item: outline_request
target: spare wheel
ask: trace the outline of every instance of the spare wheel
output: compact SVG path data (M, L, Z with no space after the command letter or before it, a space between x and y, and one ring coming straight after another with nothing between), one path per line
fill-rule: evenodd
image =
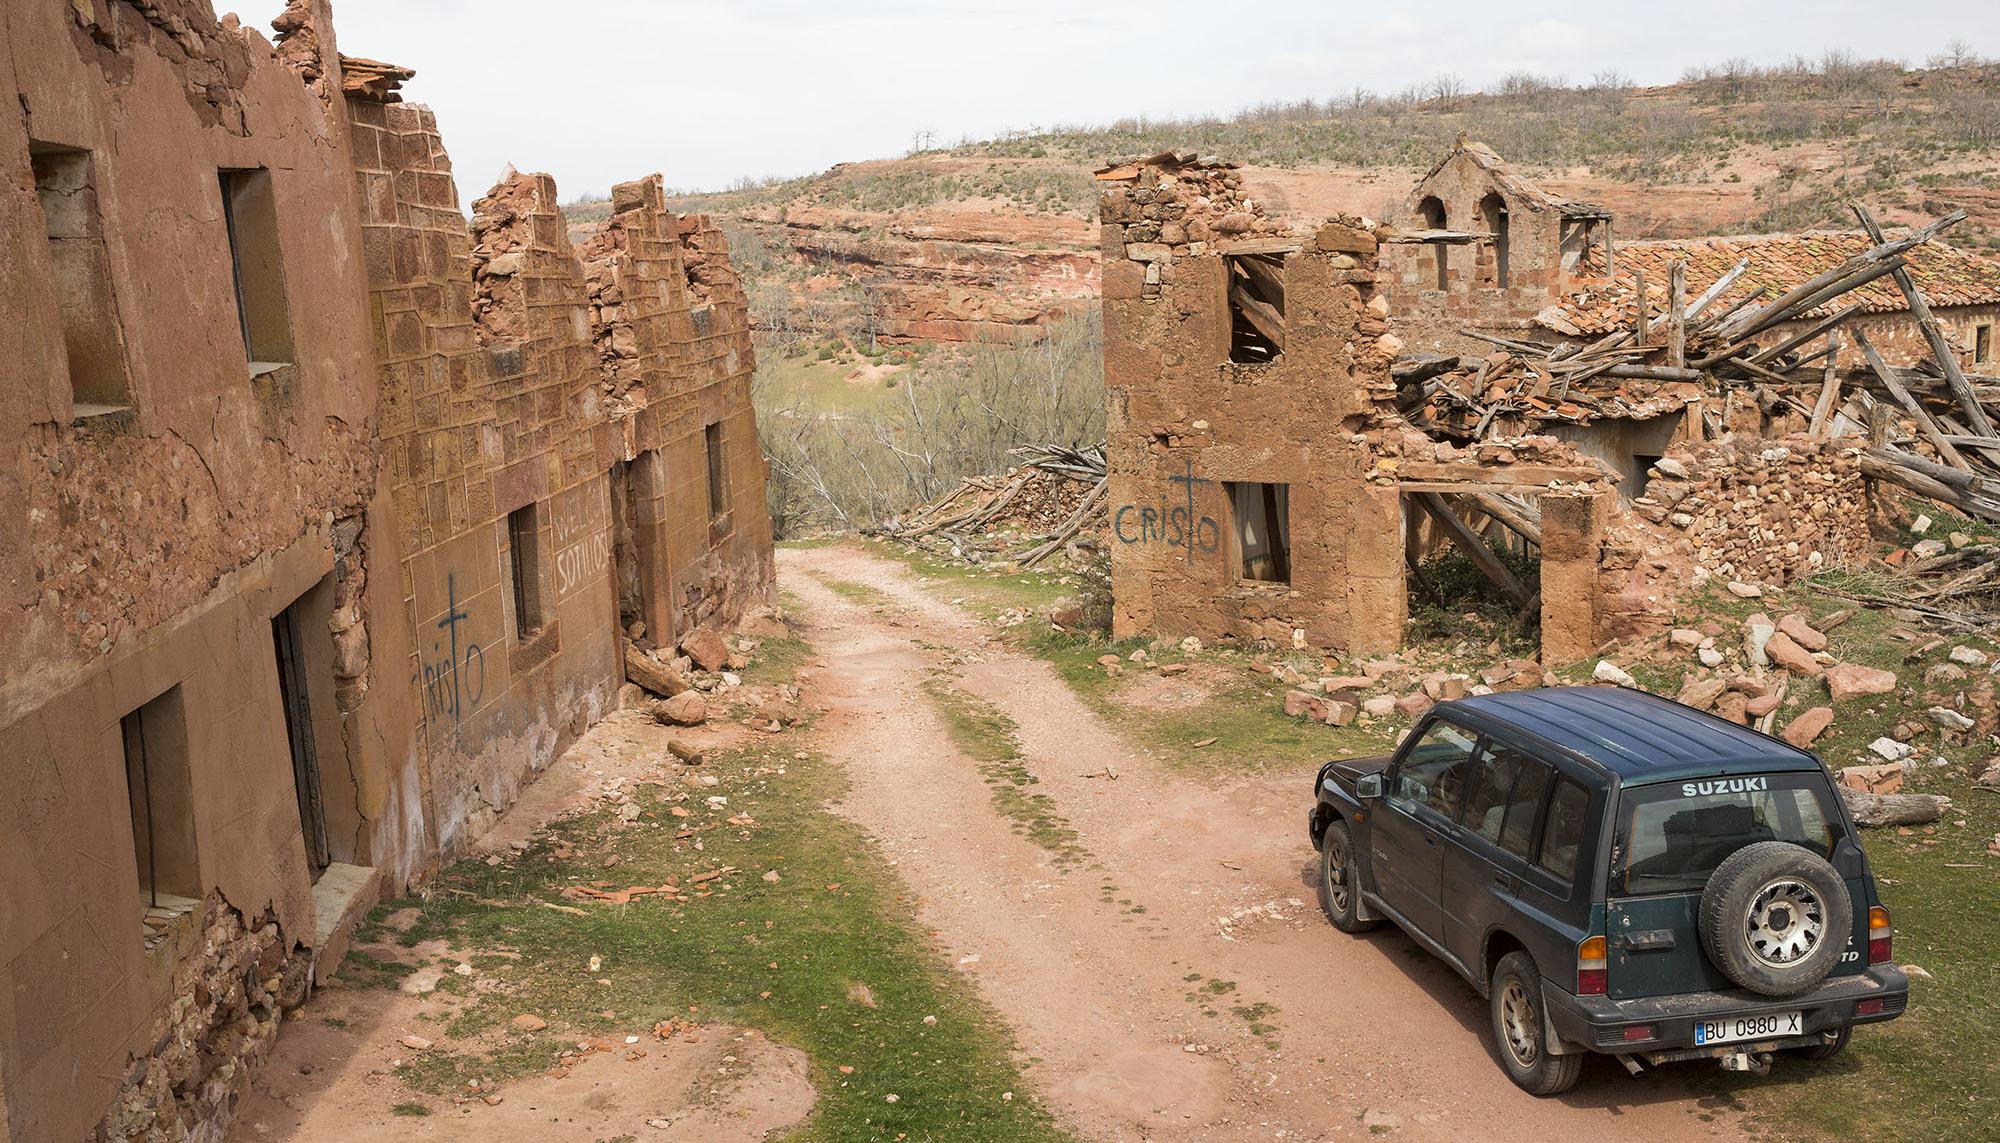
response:
M1729 978L1746 989L1773 996L1795 995L1820 983L1839 961L1852 934L1852 903L1843 880L1827 861L1805 847L1771 840L1747 846L1725 859L1710 876L1699 905L1698 926L1703 947L1712 962Z

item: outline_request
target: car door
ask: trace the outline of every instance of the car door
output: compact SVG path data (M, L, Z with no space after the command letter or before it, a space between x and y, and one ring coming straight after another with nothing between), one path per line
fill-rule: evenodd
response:
M1518 908L1523 876L1533 858L1537 825L1553 774L1551 766L1528 751L1491 735L1483 741L1458 817L1459 828L1446 850L1441 900L1446 948L1466 965L1480 965L1485 935L1496 924L1503 925Z
M1434 941L1442 941L1443 925L1440 901L1447 836L1458 828L1453 820L1464 781L1469 773L1478 743L1478 733L1438 716L1426 724L1386 777L1382 807L1372 818L1370 850L1375 881L1380 897L1413 928Z

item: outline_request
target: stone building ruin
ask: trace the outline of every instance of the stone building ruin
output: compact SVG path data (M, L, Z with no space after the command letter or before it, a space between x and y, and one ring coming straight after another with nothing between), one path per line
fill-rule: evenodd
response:
M2000 294L2000 268L1933 241L1950 217L1907 237L1804 238L1765 245L1813 255L1787 271L1720 241L1640 246L1613 245L1609 213L1543 194L1482 145L1463 141L1416 188L1403 226L1341 216L1310 226L1268 216L1231 165L1175 151L1101 170L1114 634L1234 638L1358 656L1397 649L1428 555L1455 546L1521 611L1539 616L1542 660L1552 668L1588 657L1609 641L1665 628L1677 595L1708 580L1775 584L1864 557L1869 545L1867 477L1923 461L1893 451L1883 405L1841 375L1840 349L1916 386L1920 370L1883 363L1869 336L1915 360L1929 334L1895 334L1883 323L1921 324L1886 278L1901 269L1936 288L1938 338L1963 341L1962 365L1976 366L1977 329ZM1496 543L1539 563L1538 589L1494 554ZM1692 256L1704 244L1732 255L1718 270Z
M297 0L275 22L276 44L197 0L88 0L10 10L3 50L17 83L0 144L9 166L0 268L0 355L19 365L0 399L0 592L0 918L0 1140L217 1138L287 1011L339 962L351 926L380 893L401 893L465 850L531 777L616 703L628 637L668 649L697 631L720 632L771 600L771 544L749 382L753 361L743 294L715 225L665 210L658 175L615 187L612 222L573 248L549 177L510 173L465 215L433 114L397 95L410 70L339 54L325 0Z

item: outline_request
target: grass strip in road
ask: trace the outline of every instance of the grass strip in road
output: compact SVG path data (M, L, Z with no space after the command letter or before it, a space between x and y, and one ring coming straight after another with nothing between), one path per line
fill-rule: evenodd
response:
M955 746L979 765L982 776L991 789L994 807L1015 831L1045 850L1059 869L1067 870L1087 861L1090 856L1052 798L1031 788L1039 782L1025 764L1016 724L998 708L951 684L945 677L933 676L925 684Z

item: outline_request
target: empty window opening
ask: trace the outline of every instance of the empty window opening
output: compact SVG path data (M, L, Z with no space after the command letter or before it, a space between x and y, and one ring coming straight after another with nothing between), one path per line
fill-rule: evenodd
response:
M1447 214L1442 201L1433 196L1427 196L1418 204L1418 212L1426 228L1432 230L1447 230ZM1434 271L1435 278L1433 288L1439 290L1448 289L1448 248L1443 242L1432 243L1435 262Z
M135 854L137 880L146 909L178 912L201 893L196 847L187 728L181 691L178 685L121 718L122 743Z
M59 311L75 415L87 416L128 407L128 373L97 197L91 152L31 141L30 156L36 191L44 219L54 276L53 291Z
M1973 333L1973 359L1975 364L1991 364L1994 360L1994 326L1991 322L1975 326Z
M1493 284L1505 289L1509 284L1510 271L1509 260L1509 218L1504 199L1496 192L1487 194L1480 204L1481 221L1492 235L1493 265Z
M1608 222L1600 218L1566 218L1561 222L1559 232L1559 259L1562 270L1568 273L1591 275L1612 273L1611 254Z
M728 512L728 476L722 423L718 422L707 425L704 430L709 514L712 520L722 518Z
M543 626L539 569L538 505L530 504L510 512L507 519L510 553L510 563L517 637L527 639Z
M1261 363L1270 361L1283 352L1285 334L1284 313L1284 254L1249 254L1225 257L1232 343L1229 360L1240 363Z
M261 169L220 171L219 175L224 220L228 237L240 331L253 377L294 359L271 173Z
M1230 499L1240 579L1247 581L1287 583L1291 581L1288 516L1288 484L1226 482L1226 488Z
M305 627L300 618L307 601L301 600L284 609L272 622L280 696L285 719L295 779L295 788L310 876L316 881L331 862L314 737L305 648Z

